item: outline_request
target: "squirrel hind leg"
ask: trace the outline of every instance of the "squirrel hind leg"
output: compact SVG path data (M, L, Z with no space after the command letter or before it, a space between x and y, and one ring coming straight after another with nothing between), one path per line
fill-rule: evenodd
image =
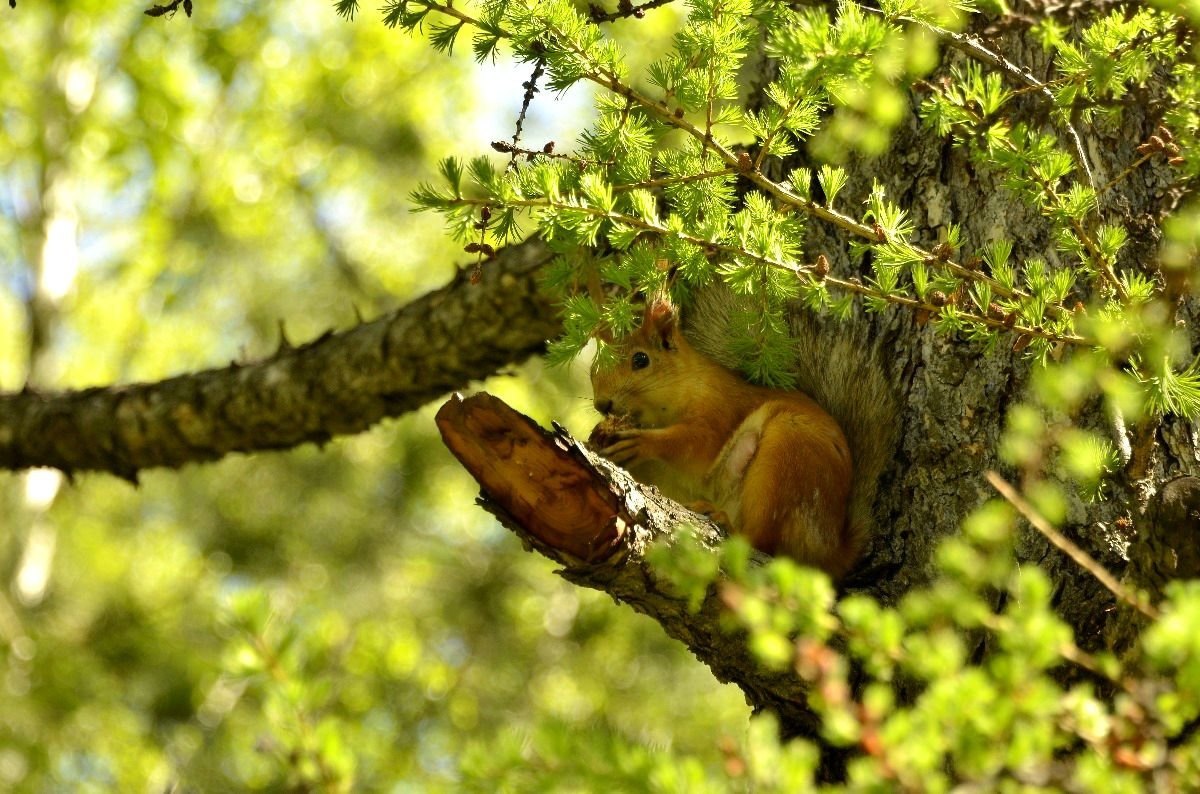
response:
M858 559L859 551L856 535L848 529L846 512L851 473L847 457L837 455L838 442L803 422L766 422L759 438L758 451L746 469L742 487L736 531L746 536L756 548L769 553L786 555L804 564L820 568L836 578L848 571Z
M762 421L760 417L752 416L742 423L723 447L717 462L715 474L717 480L721 482L737 482L742 480L748 468L758 452L762 430Z
M744 481L748 470L758 454L763 430L764 418L763 411L759 410L742 422L727 441L706 476L705 482L710 498L721 515L725 517L725 525L739 531L743 498L745 491ZM752 543L762 551L773 551L758 545L751 537Z

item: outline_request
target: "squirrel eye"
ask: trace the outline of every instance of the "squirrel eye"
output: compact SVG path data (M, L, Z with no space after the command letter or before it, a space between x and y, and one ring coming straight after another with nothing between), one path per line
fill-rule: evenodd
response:
M639 351L634 353L631 360L632 367L635 371L647 367L650 363L650 357L644 352Z

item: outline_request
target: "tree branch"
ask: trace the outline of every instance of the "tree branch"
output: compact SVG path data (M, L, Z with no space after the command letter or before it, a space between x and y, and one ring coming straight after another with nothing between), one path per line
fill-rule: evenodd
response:
M715 586L710 588L698 611L690 610L686 597L671 591L645 560L647 551L654 543L671 543L680 532L691 532L713 552L723 533L714 523L634 481L627 473L589 451L560 427L549 433L489 393L479 393L465 399L456 394L440 410L436 419L446 444L483 487L479 503L532 548L564 566L558 573L574 584L601 590L658 622L670 636L682 642L722 681L738 684L756 710L768 709L777 713L791 735L815 736L820 723L807 706L804 684L793 670L773 671L762 668L747 647L745 634L722 626L723 607Z
M283 449L363 431L386 417L394 417L543 350L545 340L558 333L558 322L547 298L538 292L537 273L551 253L538 239L502 250L484 269L482 284L470 285L467 272L460 272L451 283L382 318L340 333L328 332L305 346L293 347L284 342L276 353L265 360L183 375L157 382L43 394L27 389L19 393L0 394L0 469L53 466L69 473L88 470L107 471L135 481L140 469L215 460L231 453Z
M1091 574L1119 599L1140 612L1149 619L1156 620L1161 616L1158 609L1124 586L1094 558L1056 529L1010 484L994 471L986 471L985 478L1020 514L1052 544Z

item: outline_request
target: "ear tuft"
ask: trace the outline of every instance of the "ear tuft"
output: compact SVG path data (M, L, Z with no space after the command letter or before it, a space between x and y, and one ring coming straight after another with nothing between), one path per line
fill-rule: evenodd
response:
M664 349L669 349L673 347L672 337L676 331L678 323L678 313L673 304L667 298L656 298L646 306L643 328L648 338L658 340Z

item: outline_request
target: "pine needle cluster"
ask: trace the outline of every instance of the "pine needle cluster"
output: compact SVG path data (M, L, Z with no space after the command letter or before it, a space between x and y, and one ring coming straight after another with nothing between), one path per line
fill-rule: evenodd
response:
M552 345L551 361L568 361L590 341L628 329L631 296L668 288L684 304L690 291L719 278L760 309L737 329L749 376L766 383L788 383L785 306L797 298L813 309L848 313L857 299L870 312L905 306L940 329L993 347L1003 341L1042 361L1113 334L1097 325L1125 324L1129 308L1162 298L1162 279L1120 259L1131 232L1108 200L1114 186L1141 168L1174 167L1183 182L1198 172L1192 141L1199 93L1180 18L1164 10L1115 11L1075 34L1048 19L1037 32L1054 57L1054 77L1044 82L957 30L976 4L890 0L874 6L845 1L832 10L749 0L695 0L668 53L632 76L622 49L603 27L568 0L478 2L473 14L433 0L389 0L383 11L386 24L427 33L434 47L447 51L467 31L476 59L493 58L501 46L523 61L543 65L550 89L561 92L582 81L598 86L597 117L570 155L530 152L525 161L501 171L485 157L442 163L443 182L424 186L412 196L418 208L442 212L453 235L480 253L537 230L560 254L546 274L547 285L562 297L567 333ZM898 123L897 105L910 92L924 93L919 115L929 131L966 150L976 167L997 174L1006 188L1038 211L1051 224L1054 250L1014 262L1011 239L971 240L953 223L941 243L929 249L914 242L912 216L877 183L862 206L839 201L847 174L832 164L772 179L768 165L805 147L873 151L876 133ZM1132 163L1106 162L1117 178L1099 185L1078 125L1119 125L1127 97L1150 81L1167 81L1178 103ZM814 220L832 224L844 232L852 257L869 257L872 274L866 281L838 274L804 256L805 232ZM777 69L760 109L744 111L737 76L753 44L761 40ZM1200 398L1171 399L1163 389L1186 392L1188 361L1171 361L1172 377L1127 365L1155 409L1185 410ZM923 81L932 63L912 56L918 36L940 41L971 56L940 81ZM1044 126L1012 122L1011 106L1028 93L1047 102Z

